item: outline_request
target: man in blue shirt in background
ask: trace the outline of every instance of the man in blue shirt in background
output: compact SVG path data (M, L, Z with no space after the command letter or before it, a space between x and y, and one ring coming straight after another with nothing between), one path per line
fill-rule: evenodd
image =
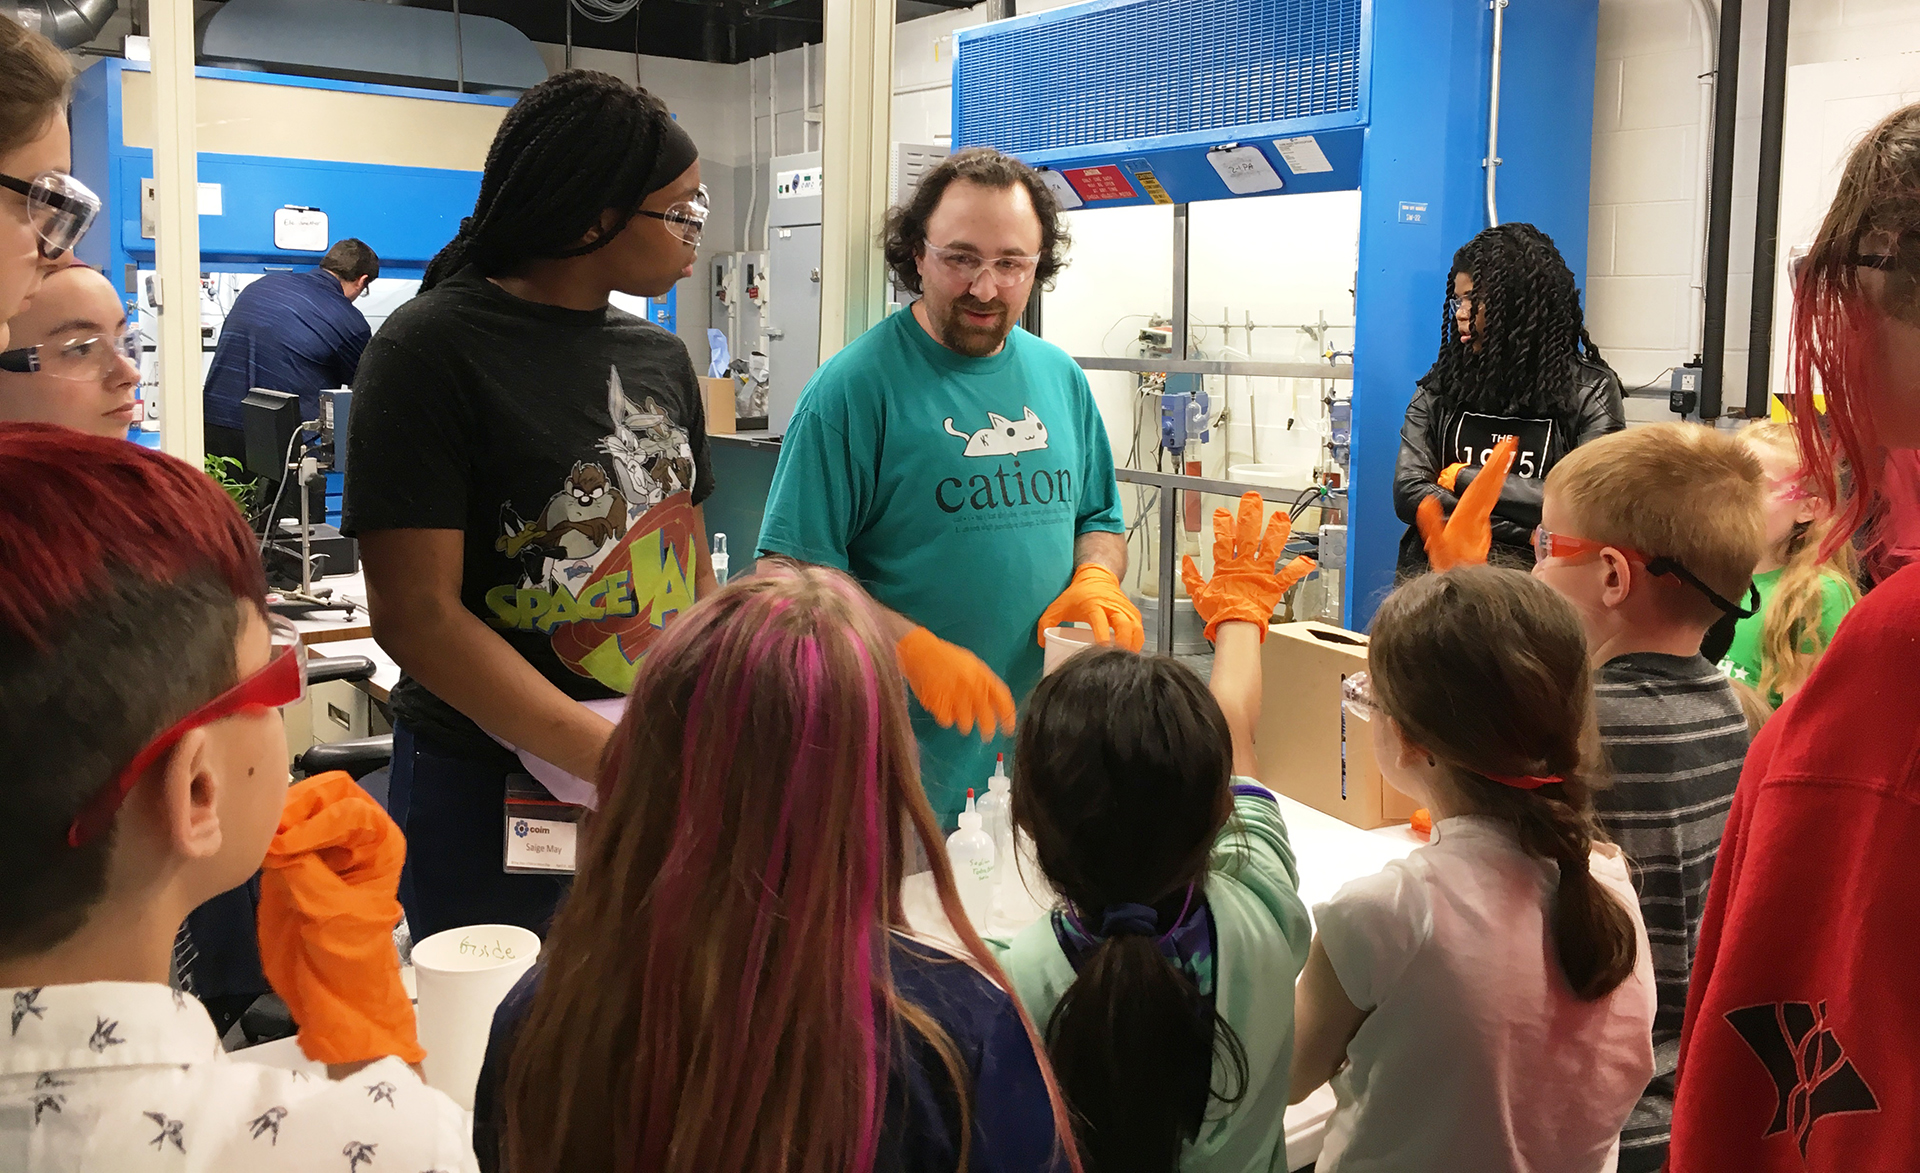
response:
M366 319L352 304L379 275L379 258L363 241L349 238L334 244L314 271L271 272L244 287L226 317L204 388L206 451L213 454L245 459L242 400L252 389L263 388L300 396L302 420L318 419L320 391L350 385L371 332Z

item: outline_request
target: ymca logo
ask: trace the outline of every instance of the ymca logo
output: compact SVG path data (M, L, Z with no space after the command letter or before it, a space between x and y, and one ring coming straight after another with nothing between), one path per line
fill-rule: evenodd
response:
M1804 1162L1813 1126L1823 1117L1838 1114L1880 1111L1877 1100L1826 1022L1826 1003L1787 1002L1750 1006L1725 1013L1726 1020L1754 1052L1773 1078L1778 1096L1777 1110L1764 1136L1769 1137L1791 1130Z

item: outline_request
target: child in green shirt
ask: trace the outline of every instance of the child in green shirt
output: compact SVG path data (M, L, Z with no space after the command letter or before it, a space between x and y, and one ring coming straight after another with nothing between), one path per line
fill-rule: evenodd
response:
M1273 794L1256 783L1252 730L1261 702L1261 644L1277 600L1312 564L1302 558L1277 577L1273 568L1289 529L1281 512L1260 542L1261 501L1248 493L1236 523L1218 511L1213 581L1202 583L1188 560L1188 587L1217 647L1210 690L1175 660L1109 648L1083 653L1039 684L1019 726L1013 790L1013 823L1032 838L1038 862L1064 905L1007 942L992 942L1019 997L1042 1030L1063 1092L1077 1120L1087 1169L1148 1168L1266 1173L1286 1169L1284 1121L1293 1041L1292 991L1312 938L1287 830Z
M1792 424L1767 419L1748 426L1739 435L1765 469L1768 487L1764 502L1768 548L1752 580L1759 593L1759 610L1736 624L1732 644L1719 667L1732 679L1756 687L1776 708L1808 678L1848 610L1858 601L1852 547L1843 543L1828 560L1821 560L1818 554L1831 523L1831 505L1817 497L1803 478L1802 462Z

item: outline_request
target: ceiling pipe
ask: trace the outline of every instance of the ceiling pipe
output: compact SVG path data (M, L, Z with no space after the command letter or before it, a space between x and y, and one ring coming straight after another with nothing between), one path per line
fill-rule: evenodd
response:
M1716 13L1709 0L1692 0L1692 7L1701 29L1696 123L1698 128L1692 180L1692 204L1690 229L1689 274L1690 294L1686 348L1696 366L1701 362L1704 297L1704 256L1706 244L1709 166L1716 75L1715 46L1717 31Z
M75 49L95 39L117 8L117 0L0 0L0 16L10 17L25 28L39 33L62 49Z
M1791 0L1768 0L1759 149L1752 294L1745 404L1747 418L1756 419L1770 415L1769 392L1772 369L1771 357L1777 261L1785 88Z
M1733 166L1736 125L1742 0L1722 0L1719 20L1711 178L1709 189L1701 384L1699 411L1702 421L1717 420L1722 414Z

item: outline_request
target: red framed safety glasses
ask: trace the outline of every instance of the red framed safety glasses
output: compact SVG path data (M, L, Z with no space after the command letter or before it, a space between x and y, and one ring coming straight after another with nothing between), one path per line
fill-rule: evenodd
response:
M233 716L287 706L304 699L306 688L306 650L292 621L275 614L267 619L272 646L270 660L264 667L181 718L146 745L110 783L92 798L73 820L67 831L67 844L75 849L94 839L111 824L113 817L145 772L190 731Z
M1629 562L1640 565L1650 574L1656 576L1672 575L1700 592L1721 611L1737 618L1746 618L1757 613L1760 604L1758 586L1750 582L1745 605L1729 600L1715 591L1674 558L1663 556L1650 556L1631 548L1553 533L1538 525L1531 534L1536 564L1555 557L1565 558L1587 554L1596 555L1606 549L1613 549Z
M1542 526L1536 526L1532 534L1532 542L1536 563L1555 557L1565 558L1586 555L1598 555L1603 549L1612 548L1633 563L1647 564L1648 558L1643 554L1630 548L1549 532Z

